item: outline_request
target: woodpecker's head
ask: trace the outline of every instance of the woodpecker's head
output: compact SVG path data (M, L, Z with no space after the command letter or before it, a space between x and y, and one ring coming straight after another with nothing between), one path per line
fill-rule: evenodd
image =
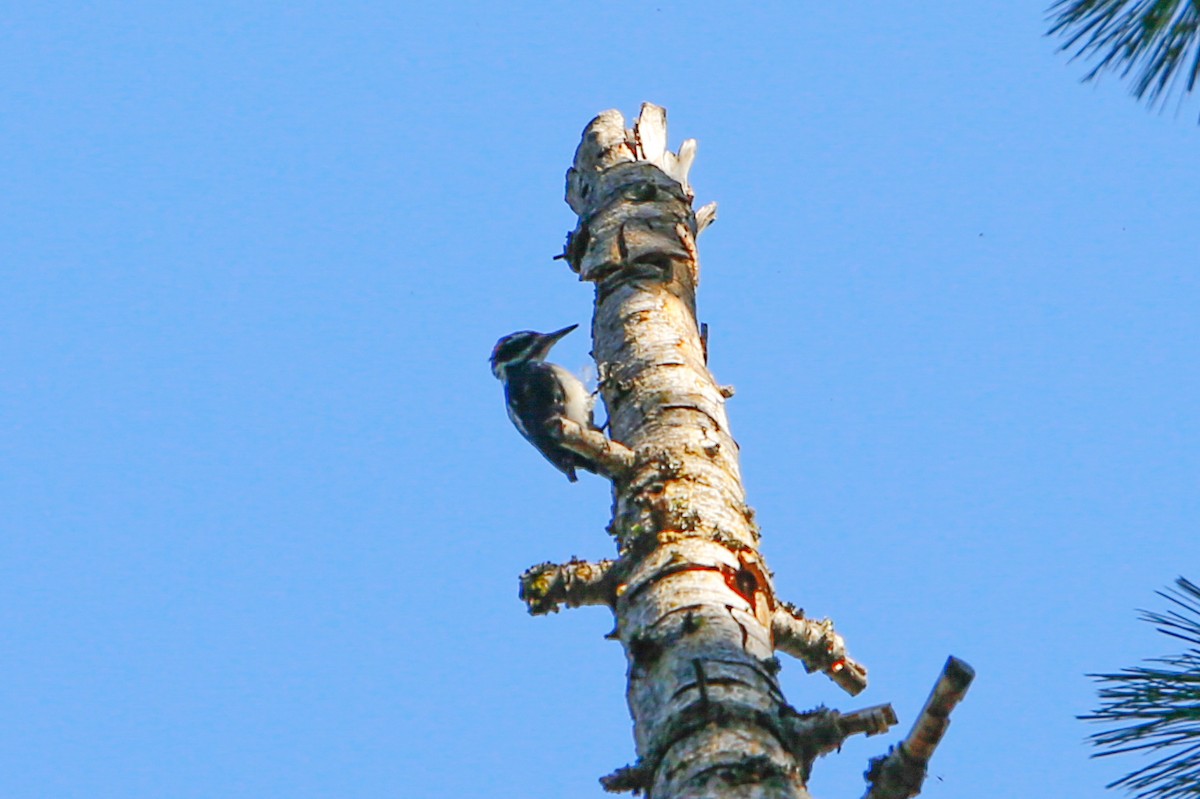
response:
M510 334L500 339L494 347L490 359L492 370L497 378L503 380L505 371L511 367L526 363L543 361L556 342L579 326L575 324L547 334L530 331L521 331Z

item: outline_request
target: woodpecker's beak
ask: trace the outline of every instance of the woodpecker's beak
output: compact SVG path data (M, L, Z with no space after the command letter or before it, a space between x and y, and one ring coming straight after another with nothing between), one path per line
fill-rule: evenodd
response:
M539 359L543 359L548 355L554 344L579 326L575 324L541 336L540 345L537 350Z
M545 338L551 344L555 343L577 328L579 324L574 324L557 331L547 334Z

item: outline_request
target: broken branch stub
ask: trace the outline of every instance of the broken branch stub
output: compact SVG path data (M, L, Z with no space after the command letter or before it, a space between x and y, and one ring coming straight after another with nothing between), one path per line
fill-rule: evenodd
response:
M772 617L772 629L776 648L800 660L808 672L821 671L851 695L856 695L867 687L867 669L848 655L843 638L835 632L832 622L827 618L819 622L805 617L803 611L788 603L780 603Z
M542 615L558 611L561 605L576 607L587 605L603 605L611 607L615 598L615 584L612 578L615 561L607 560L592 562L574 559L564 564L545 563L532 567L520 576L519 598L526 603L530 615Z
M951 712L964 697L974 678L974 669L964 661L952 656L946 662L935 686L907 737L885 755L872 759L864 776L869 786L863 799L908 799L919 794L925 778L929 761L949 726Z
M564 447L582 456L597 467L598 473L611 479L618 480L623 478L633 466L635 456L632 451L620 443L609 438L599 431L587 428L562 416L554 418L552 432Z

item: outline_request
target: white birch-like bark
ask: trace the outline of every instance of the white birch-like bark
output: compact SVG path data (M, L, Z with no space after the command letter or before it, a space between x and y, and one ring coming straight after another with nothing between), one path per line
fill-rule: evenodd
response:
M613 532L622 557L615 563L583 565L588 579L579 579L579 564L537 566L522 578L523 595L534 612L608 599L629 664L628 702L633 718L638 761L603 780L609 790L639 790L658 799L713 797L807 797L805 785L812 760L854 732L879 733L895 722L889 706L844 716L829 710L799 713L785 701L776 678L775 637L785 638L809 668L854 676L842 682L856 692L865 685L865 670L847 659L840 636L776 601L769 572L758 551L759 534L741 482L736 444L724 408L731 391L718 385L709 370L694 301L700 273L695 236L716 218L715 203L694 214L688 173L697 149L690 139L675 153L668 149L665 110L647 103L631 131L618 111L603 112L587 127L567 179L567 201L581 218L563 254L571 267L597 290L592 340L613 440L623 445L608 471L614 482ZM572 448L588 444L563 433Z
M684 141L677 154L668 149L665 110L647 103L631 131L618 111L605 111L588 124L568 174L566 200L580 217L562 256L581 280L594 283L593 350L609 420L609 438L564 421L556 432L564 445L585 455L613 482L614 507L610 530L620 549L617 561L548 563L531 568L521 577L521 595L532 614L554 612L562 605L608 604L628 661L627 701L633 718L637 760L601 780L608 791L631 790L658 799L805 799L813 759L840 746L848 734L881 734L897 721L889 704L845 714L824 708L802 713L787 703L778 684L776 649L801 659L808 671L822 671L852 695L866 687L866 669L851 659L829 620L817 622L775 596L770 573L758 550L759 533L741 481L737 448L724 407L733 389L719 385L707 368L707 337L697 322L695 296L700 277L696 236L717 218L713 202L693 213L688 173L696 153L695 140Z

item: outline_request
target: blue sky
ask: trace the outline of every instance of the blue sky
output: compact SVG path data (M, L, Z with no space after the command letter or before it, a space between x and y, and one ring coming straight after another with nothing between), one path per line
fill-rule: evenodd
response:
M1095 796L1138 761L1090 762L1079 715L1096 705L1087 672L1116 669L1172 648L1134 615L1180 573L1198 579L1200 337L1195 104L1178 115L1145 111L1116 80L1086 86L1044 32L1040 3L660 3L395 4L347 3L7 4L0 35L0 585L0 795L8 799L599 795L597 777L633 759L621 654L597 608L531 620L516 599L516 574L537 561L610 555L606 485L590 476L571 486L512 431L485 359L500 334L587 321L592 296L553 256L575 220L562 200L563 177L583 126L598 111L653 101L669 108L672 139L698 138L697 201L719 200L721 218L702 238L701 318L709 324L712 370L739 390L728 409L780 594L818 616L831 615L873 680L857 699L788 662L781 677L793 705L851 708L892 701L902 720L894 736L853 742L818 764L811 787L819 799L861 796L864 765L907 730L948 653L972 662L979 675L932 767L926 797ZM576 333L555 350L565 366L584 368L588 341Z

